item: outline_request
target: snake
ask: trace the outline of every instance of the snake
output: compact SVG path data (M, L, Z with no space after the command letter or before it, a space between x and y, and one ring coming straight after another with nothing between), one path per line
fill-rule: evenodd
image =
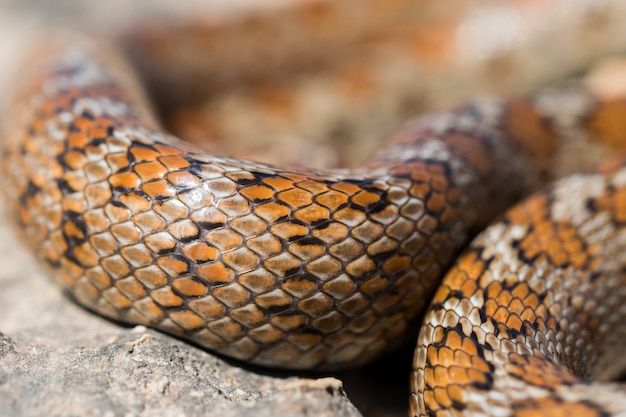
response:
M605 381L617 378L626 367L624 356L615 348L626 340L626 279L623 255L626 243L626 159L612 159L596 168L561 180L531 195L548 182L555 155L576 129L601 131L623 107L622 101L603 101L584 89L502 100L476 100L449 110L422 115L396 132L372 157L354 169L296 169L207 153L200 147L177 139L159 125L132 69L114 46L76 36L46 39L24 67L3 128L2 174L7 184L3 191L18 233L61 286L86 308L116 320L153 327L219 353L254 365L301 370L330 371L363 365L417 336L411 381L411 414L416 415L534 416L539 415L617 416L626 410L625 387ZM562 103L579 103L565 112Z

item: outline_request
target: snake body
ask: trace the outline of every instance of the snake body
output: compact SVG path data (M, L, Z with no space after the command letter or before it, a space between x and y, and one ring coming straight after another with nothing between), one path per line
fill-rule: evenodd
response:
M93 48L87 46L55 52L27 89L38 93L26 97L28 107L9 137L27 141L9 140L4 172L14 183L12 201L21 203L18 219L36 252L80 302L112 318L147 324L193 340L216 351L257 364L298 368L335 368L364 363L401 342L410 321L423 311L442 275L469 237L528 187L536 171L520 156L523 144L504 141L509 110L488 105L471 105L452 113L433 116L399 133L376 157L359 169L321 172L294 172L256 163L202 154L160 131L140 116L144 103L122 90L121 76L107 66ZM488 208L481 207L483 201L492 201Z
M536 99L477 102L415 120L390 138L372 159L355 169L297 170L208 154L165 133L154 120L140 90L115 52L97 43L73 40L46 44L30 62L4 127L3 175L11 184L5 190L10 210L27 242L56 278L80 303L103 315L127 322L144 324L193 341L216 352L259 365L285 368L325 370L359 366L398 346L419 329L419 321L438 287L421 329L414 363L412 409L415 415L533 415L555 411L593 415L615 415L625 407L623 389L592 383L577 377L613 377L622 370L607 346L624 340L624 283L622 263L625 168L618 162L593 173L566 180L514 208L476 240L453 267L454 261L468 241L509 205L547 181L547 170L561 137L552 129L561 121ZM571 123L588 124L603 107L583 93L585 104ZM579 203L568 203L571 193L585 196Z
M626 367L626 361L620 348L626 339L626 307L623 302L626 291L623 254L626 249L626 231L623 227L626 161L618 160L605 164L599 171L571 176L528 199L505 214L502 220L490 227L476 239L447 275L432 302L421 330L414 360L412 408L415 414L446 415L450 414L535 416L540 415L571 415L580 416L623 415L626 411L626 397L623 385L597 382L619 378Z

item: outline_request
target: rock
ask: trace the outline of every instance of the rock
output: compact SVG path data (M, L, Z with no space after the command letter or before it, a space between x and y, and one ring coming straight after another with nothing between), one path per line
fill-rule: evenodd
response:
M361 416L355 407L348 401L339 380L332 378L309 379L294 377L280 377L251 372L193 347L143 328L97 331L67 326L51 334L50 329L32 329L27 332L36 335L32 340L23 337L11 338L2 334L0 338L0 409L3 415L22 416L67 416L71 415L92 416L265 416Z

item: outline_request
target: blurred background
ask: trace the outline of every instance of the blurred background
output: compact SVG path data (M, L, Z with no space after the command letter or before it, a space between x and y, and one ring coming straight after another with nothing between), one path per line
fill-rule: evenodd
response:
M626 49L625 0L455 0L450 2L397 0L239 0L226 2L217 0L156 1L0 0L0 58L5 64L0 71L0 83L10 80L8 73L19 52L19 38L57 25L108 39L124 47L145 82L166 127L178 135L222 153L277 163L302 164L318 168L358 164L375 150L379 143L408 119L424 111L449 106L469 98L527 92L560 78L580 75L600 59Z

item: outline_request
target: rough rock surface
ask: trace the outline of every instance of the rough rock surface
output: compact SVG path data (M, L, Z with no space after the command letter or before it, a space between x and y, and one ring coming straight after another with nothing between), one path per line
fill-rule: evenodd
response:
M0 409L3 415L90 416L201 416L270 416L276 414L283 416L360 416L359 412L346 398L339 380L332 378L311 379L297 378L278 378L248 371L169 338L140 329L126 330L107 329L101 332L92 332L80 327L65 326L65 330L50 334L51 329L32 328L19 333L14 339L3 335L0 339ZM65 333L66 337L60 342L58 333Z

